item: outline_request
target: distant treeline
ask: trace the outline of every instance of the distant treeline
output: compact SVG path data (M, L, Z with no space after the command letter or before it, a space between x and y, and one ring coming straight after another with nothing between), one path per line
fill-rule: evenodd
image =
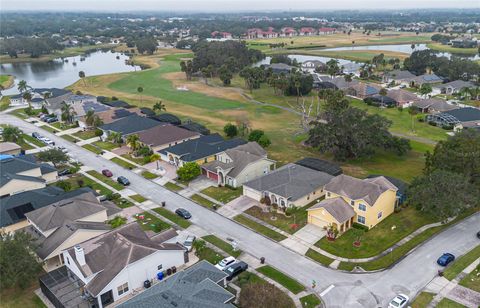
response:
M8 54L10 57L15 58L20 54L24 53L29 54L31 58L36 58L42 55L51 53L60 50L64 49L64 46L60 44L55 40L50 38L21 38L17 39L16 38L12 39L8 39L1 41L0 48L0 54Z

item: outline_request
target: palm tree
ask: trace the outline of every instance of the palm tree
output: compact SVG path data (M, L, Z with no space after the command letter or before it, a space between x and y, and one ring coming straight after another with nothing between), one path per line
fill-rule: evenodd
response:
M352 79L352 74L346 74L344 77L345 82L349 83L352 82L353 78Z
M27 84L28 83L24 80L20 80L18 84L17 89L18 89L20 93L26 92L29 87Z
M89 126L93 126L94 121L95 113L93 110L89 110L86 112L85 119L85 123Z
M150 156L150 160L151 162L155 161L156 163L156 168L158 171L159 167L159 163L158 162L160 159L161 158L159 154L155 153Z
M17 142L22 140L23 138L23 132L17 127L8 125L4 127L2 135L3 141L10 142Z
M144 87L139 86L137 89L137 91L140 95L140 100L142 104L142 93L144 89L142 88Z
M81 78L82 79L85 87L86 87L86 84L85 79L86 75L84 71L80 71L78 74L80 79Z
M120 132L116 132L112 131L113 132L110 132L107 138L107 140L113 143L115 143L119 145L123 143L122 134Z
M32 94L29 92L24 92L22 96L23 99L26 100L29 106L28 108L30 109L32 108L31 104Z
M159 101L153 105L153 111L159 114L160 113L163 111L166 111L166 107L161 100Z
M466 87L464 87L460 89L459 93L462 98L467 99L472 97L472 93L470 88Z
M70 124L73 123L74 117L76 114L76 113L72 106L63 101L61 104L61 116L62 120Z
M415 107L412 106L408 108L408 112L411 116L412 124L412 132L416 131L414 129L414 116L418 114L418 109Z
M139 140L139 136L136 134L132 134L127 137L126 142L127 146L131 146L130 147L132 150L132 152L136 152L136 151L139 147L140 143Z
M412 42L411 46L412 52L415 48L415 44L413 43Z

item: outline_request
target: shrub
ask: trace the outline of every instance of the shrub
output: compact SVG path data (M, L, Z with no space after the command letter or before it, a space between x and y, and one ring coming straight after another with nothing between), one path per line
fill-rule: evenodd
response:
M78 172L80 170L80 166L73 166L69 168L70 173L74 174Z
M278 208L278 204L274 203L272 203L271 206L276 210Z
M258 141L264 135L264 131L256 129L257 130L252 130L248 137L248 141Z
M181 167L177 169L177 174L180 179L185 181L189 181L195 178L201 174L201 170L199 165L197 163L193 162L190 162L186 163Z
M223 129L226 136L230 138L237 136L238 132L238 129L236 125L229 123L227 123L224 127L224 129Z
M404 108L402 107L397 107L397 109L399 112L403 112Z
M264 148L268 147L271 143L270 139L265 135L262 135L258 141L257 141L259 145L263 147Z
M101 129L97 128L96 130L95 128L95 136L98 137L102 136L103 135L103 131Z
M358 223L354 222L353 224L353 228L365 231L366 232L370 231L369 230L369 228L368 227Z
M297 211L297 208L294 206L289 206L291 207L287 207L285 210L285 214L288 216L291 216L293 214Z
M264 198L264 203L268 206L272 205L271 204L271 199L267 196L265 197Z
M64 190L65 191L70 191L72 187L71 183L66 181L58 181L56 184L56 186Z
M106 194L107 201L108 200L116 200L120 198L122 196L118 193L116 193L110 192Z
M261 205L262 204L265 204L265 197L262 197L260 200Z
M453 129L453 125L442 125L442 129L447 130L452 130Z

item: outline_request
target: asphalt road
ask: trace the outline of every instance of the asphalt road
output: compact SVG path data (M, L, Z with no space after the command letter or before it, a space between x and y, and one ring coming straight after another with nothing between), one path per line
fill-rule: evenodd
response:
M470 250L480 243L474 234L480 230L480 212L473 216L441 233L416 250L391 269L377 273L361 274L354 274L333 270L320 265L294 252L283 246L256 233L169 190L95 154L18 118L5 114L0 114L0 123L18 126L26 133L37 131L55 141L57 146L64 146L78 160L84 164L98 170L109 168L115 176L124 175L131 181L130 189L158 203L166 200L166 207L171 210L181 207L185 208L192 213L192 222L209 232L224 238L229 237L234 238L238 243L239 248L258 258L265 257L266 262L296 279L309 288L314 280L316 284L315 291L319 294L323 293L322 298L328 307L387 307L388 301L400 292L412 297L434 278L439 268L434 261L442 254L448 251L458 256ZM328 292L324 292L328 288Z

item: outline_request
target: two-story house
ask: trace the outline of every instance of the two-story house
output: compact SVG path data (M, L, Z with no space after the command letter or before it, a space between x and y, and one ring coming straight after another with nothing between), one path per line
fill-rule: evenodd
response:
M393 213L397 199L396 195L398 188L383 176L365 179L359 179L342 174L331 180L324 188L326 198L320 202L308 209L308 223L322 227L328 227L332 226L342 233L352 227L354 222L370 228L374 227L386 217Z

